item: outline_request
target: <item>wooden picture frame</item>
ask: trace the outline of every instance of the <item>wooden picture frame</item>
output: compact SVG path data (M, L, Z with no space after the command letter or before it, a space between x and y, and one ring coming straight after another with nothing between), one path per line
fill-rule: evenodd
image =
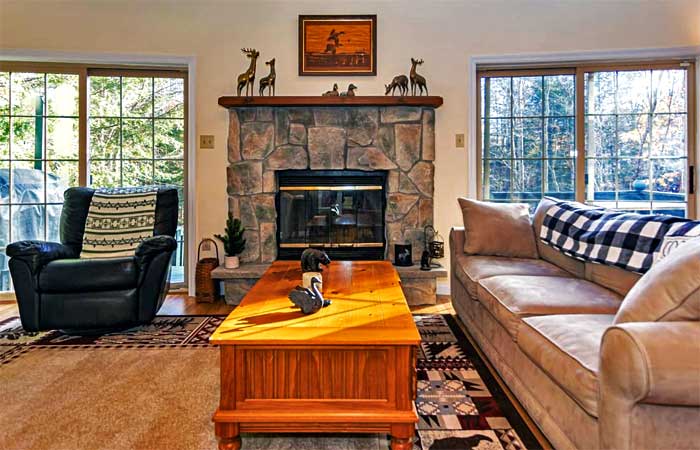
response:
M377 21L377 15L299 15L298 48L298 67L300 76L376 76L377 38L376 39Z

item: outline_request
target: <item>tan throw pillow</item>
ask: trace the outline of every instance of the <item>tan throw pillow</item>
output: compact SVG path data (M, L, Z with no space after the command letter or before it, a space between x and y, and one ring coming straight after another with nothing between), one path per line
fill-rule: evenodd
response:
M528 258L538 258L535 238L527 204L511 203L497 203L485 202L463 198L459 198L458 202L462 211L465 231L464 252L468 254Z
M700 240L693 239L678 247L666 257L657 262L632 288L623 301L613 323L668 321L700 321Z

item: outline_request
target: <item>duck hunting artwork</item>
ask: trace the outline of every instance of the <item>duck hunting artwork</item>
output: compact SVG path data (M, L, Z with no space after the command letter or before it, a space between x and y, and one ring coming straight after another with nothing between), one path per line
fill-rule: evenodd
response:
M299 75L321 76L326 75L363 75L372 76L376 75L376 15L330 15L316 16L299 15Z

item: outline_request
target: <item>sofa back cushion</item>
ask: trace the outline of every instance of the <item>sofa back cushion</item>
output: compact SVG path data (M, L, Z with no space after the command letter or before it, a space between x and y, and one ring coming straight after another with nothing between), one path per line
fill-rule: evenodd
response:
M631 322L678 321L700 321L700 239L695 239L684 244L676 249L668 256L658 262L634 285L625 298L615 318L614 324Z
M531 223L527 204L513 203L508 204L485 202L463 198L458 199L463 216L465 232L464 252L469 254L523 258L538 258L537 247L535 237Z
M542 242L539 238L535 238L539 256L543 259L565 270L578 278L585 278L585 264L581 261L575 259L564 254ZM540 201L533 218L533 227L535 236L539 236L540 230L543 223L546 211L555 204L555 200L545 197Z

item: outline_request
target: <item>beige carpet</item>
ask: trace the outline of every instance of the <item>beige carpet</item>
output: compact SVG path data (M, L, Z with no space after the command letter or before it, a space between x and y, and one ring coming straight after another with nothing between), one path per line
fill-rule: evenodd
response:
M214 348L96 348L34 348L0 368L0 450L17 450L180 449L194 450L217 449L211 417L218 403L218 351ZM243 437L243 450L272 449L278 450L325 449L388 449L387 438L379 435L322 437L316 436L300 436L256 435Z

